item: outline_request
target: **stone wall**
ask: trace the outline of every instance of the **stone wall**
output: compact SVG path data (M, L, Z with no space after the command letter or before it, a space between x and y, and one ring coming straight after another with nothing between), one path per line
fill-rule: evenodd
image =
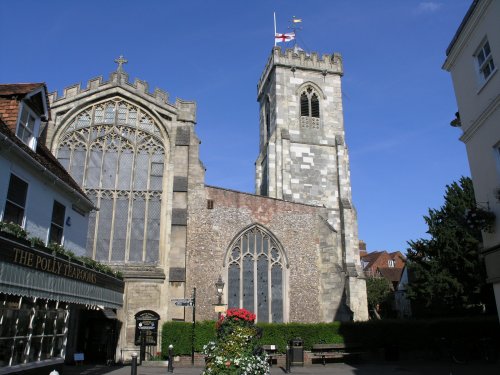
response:
M285 321L294 322L306 322L333 321L342 299L344 284L341 255L337 245L338 237L326 221L327 210L320 207L295 203L218 188L198 186L190 195L187 253L187 289L197 288L197 319L215 319L216 314L212 305L217 302L214 283L220 273L227 282L227 267L224 262L229 245L244 229L254 224L260 224L272 233L282 245L288 259L288 266L285 273ZM207 209L207 200L213 201L213 209Z

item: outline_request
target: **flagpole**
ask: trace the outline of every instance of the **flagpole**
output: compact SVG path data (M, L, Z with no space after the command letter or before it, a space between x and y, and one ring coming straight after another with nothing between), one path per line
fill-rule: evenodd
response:
M274 18L274 46L275 48L277 43L276 36L276 17L275 12L273 12Z

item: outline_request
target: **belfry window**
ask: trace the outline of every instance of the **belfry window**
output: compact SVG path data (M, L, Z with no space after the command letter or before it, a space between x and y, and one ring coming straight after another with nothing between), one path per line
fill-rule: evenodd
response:
M319 118L320 116L320 112L318 96L310 86L301 94L300 103L300 110L301 116Z
M255 313L259 322L284 322L284 296L285 260L283 251L273 236L259 226L255 225L247 230L233 241L228 254L228 308L244 308Z
M69 125L59 139L57 151L57 157L100 210L90 213L89 230L87 238L87 255L100 261L116 263L156 263L159 259L159 247L162 189L164 174L165 149L161 133L153 118L143 109L117 98L84 108Z
M318 94L315 91L310 85L300 94L300 124L301 128L308 129L320 129L320 106Z
M270 137L271 128L270 125L270 103L269 98L267 98L265 104L265 118L266 136L266 141L268 141Z

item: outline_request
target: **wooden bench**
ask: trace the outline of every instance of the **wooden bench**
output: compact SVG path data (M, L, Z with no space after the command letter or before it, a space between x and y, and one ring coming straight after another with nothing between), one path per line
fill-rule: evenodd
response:
M277 358L277 349L276 345L263 345L262 348L267 354L269 358L269 363L272 368L273 360Z
M335 343L333 344L314 344L312 347L311 354L317 357L321 357L323 365L326 365L326 358L343 358L347 356L353 356L362 354L361 345L356 343Z

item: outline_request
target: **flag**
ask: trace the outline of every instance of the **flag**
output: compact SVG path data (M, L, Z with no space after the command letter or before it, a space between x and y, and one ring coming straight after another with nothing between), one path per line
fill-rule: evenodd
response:
M292 20L293 23L301 23L302 21L302 19L294 18Z
M285 34L279 33L275 33L275 42L287 42L295 39L295 33L283 33Z

